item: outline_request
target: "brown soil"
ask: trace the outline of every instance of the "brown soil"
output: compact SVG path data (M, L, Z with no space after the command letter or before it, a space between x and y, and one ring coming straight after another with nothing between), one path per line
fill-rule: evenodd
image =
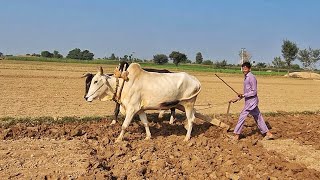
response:
M157 179L299 179L320 179L319 165L320 133L320 114L300 114L269 116L264 118L270 123L277 140L273 142L263 142L262 137L258 132L252 118L248 118L243 137L237 144L230 140L229 135L219 128L207 123L197 120L192 132L192 139L186 143L182 141L186 132L183 126L184 114L179 114L177 123L169 126L168 121L159 121L156 114L149 114L150 128L153 138L148 141L143 140L146 132L139 122L132 123L128 129L124 142L115 144L114 140L119 134L121 127L119 123L114 126L109 126L111 120L107 119L96 122L56 124L44 124L33 126L20 123L7 128L0 128L0 175L2 179L69 179L79 178L86 179ZM84 79L79 78L85 72L96 72L96 65L9 61L3 60L0 64L0 85L1 89L0 104L0 117L33 117L48 116L52 117L77 116L104 116L113 114L114 102L96 102L90 103L85 102L83 98L84 88ZM279 77L272 77L258 76L258 83L261 112L292 111L319 111L320 97L317 93L320 88L320 81ZM197 110L205 114L225 113L227 109L227 101L235 96L233 92L211 73L197 73L189 72L198 78L202 84L202 90L197 101ZM220 76L241 93L243 79L242 75L229 75L221 74ZM237 113L242 109L243 103L234 103L231 108L231 113ZM234 127L237 120L237 115L233 115L229 123ZM103 65L106 71L112 72L114 66ZM304 160L306 151L311 154L308 160ZM223 116L217 118L223 120L227 118ZM287 151L289 146L293 151ZM170 118L166 114L165 119ZM211 107L207 106L210 102Z
M2 140L0 144L0 176L4 178L21 179L34 179L55 178L70 179L74 178L91 179L95 178L120 179L228 179L307 179L320 179L319 167L320 133L319 129L320 123L320 114L306 115L301 114L272 116L265 117L268 121L277 140L265 142L259 133L253 119L248 117L243 134L243 138L238 142L231 141L229 135L217 127L201 121L197 119L189 142L182 142L186 132L183 126L184 117L180 116L173 126L166 121L157 120L156 114L151 114L148 118L154 120L150 123L153 139L144 141L145 133L143 126L137 121L131 124L122 143L114 143L115 139L119 134L121 127L119 123L113 126L109 126L110 120L103 120L96 122L60 124L44 124L32 127L21 124L14 125L6 129L1 128L0 133ZM294 154L289 154L285 151L277 150L281 147L295 149ZM304 160L306 154L314 154L308 160ZM235 125L236 117L234 115L232 125ZM292 145L288 139L292 139ZM284 141L288 143L277 143ZM310 162L314 163L311 167Z

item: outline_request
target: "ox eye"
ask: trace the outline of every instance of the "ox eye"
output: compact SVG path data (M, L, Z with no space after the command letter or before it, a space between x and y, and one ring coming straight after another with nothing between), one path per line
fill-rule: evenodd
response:
M95 84L99 81L94 81L94 85Z

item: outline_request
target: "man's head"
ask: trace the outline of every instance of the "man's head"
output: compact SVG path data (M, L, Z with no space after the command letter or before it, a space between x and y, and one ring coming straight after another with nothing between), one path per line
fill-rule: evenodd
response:
M245 75L249 73L251 70L251 66L250 62L244 62L242 65L242 71Z

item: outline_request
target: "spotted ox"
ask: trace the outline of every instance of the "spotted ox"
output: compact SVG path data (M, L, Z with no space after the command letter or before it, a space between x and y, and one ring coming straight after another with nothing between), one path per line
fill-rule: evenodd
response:
M145 111L148 110L164 110L172 108L177 108L180 110L185 111L187 119L187 132L184 141L188 141L191 138L192 124L195 118L195 111L194 106L197 96L201 90L201 84L196 78L184 72L176 73L160 73L148 72L142 69L138 63L132 63L127 70L128 74L128 81L125 82L120 100L121 107L120 108L121 113L125 115L125 119L122 125L122 129L116 141L122 141L126 128L128 127L134 115L138 114L145 127L146 135L146 139L150 139L151 136ZM93 77L87 94L85 98L90 102L96 99L100 99L102 101L111 100L116 90L116 77L103 74L103 70L101 67L97 74ZM120 85L124 80L120 78Z

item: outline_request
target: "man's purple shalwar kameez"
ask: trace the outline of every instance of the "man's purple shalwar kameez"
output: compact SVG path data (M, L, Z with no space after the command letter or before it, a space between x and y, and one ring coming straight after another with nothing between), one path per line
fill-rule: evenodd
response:
M245 121L245 120L249 113L253 116L262 134L263 134L269 131L262 116L258 107L258 102L259 102L257 94L257 81L254 75L250 72L249 73L245 75L244 84L244 93L243 95L245 99L245 105L242 111L241 111L239 119L234 131L235 134L240 134L243 128Z

